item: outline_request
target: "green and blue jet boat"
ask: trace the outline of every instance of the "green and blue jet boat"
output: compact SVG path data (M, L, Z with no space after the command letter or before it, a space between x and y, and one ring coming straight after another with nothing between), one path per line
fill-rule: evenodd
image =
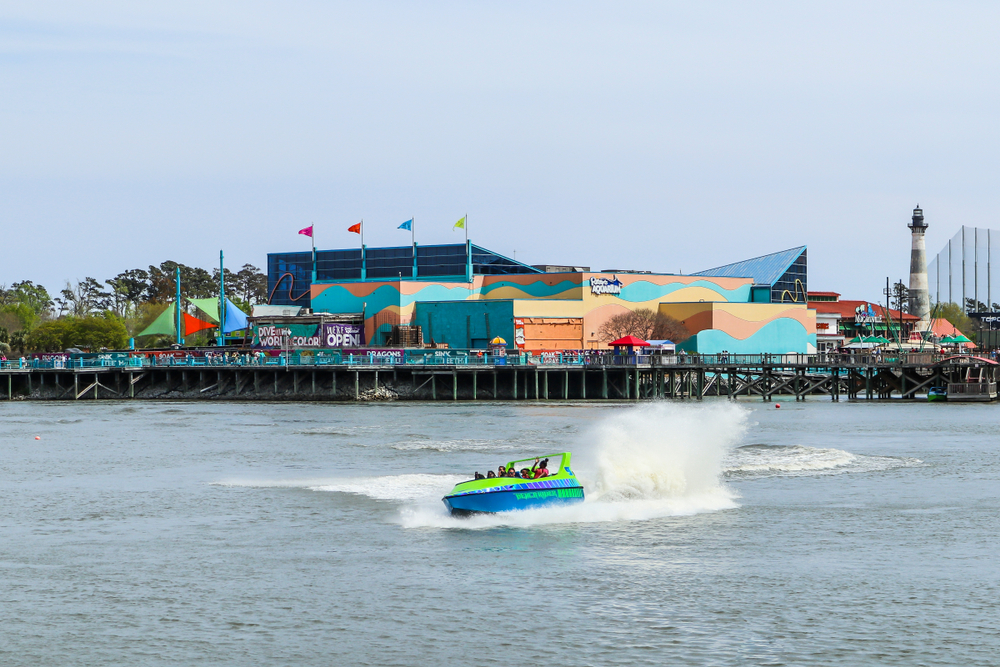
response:
M541 459L548 458L550 475L536 479L501 477L469 480L456 485L450 494L444 497L443 501L453 515L503 512L578 503L584 501L584 489L570 467L571 454L566 452L537 457ZM511 461L504 467L519 470L532 467L535 458Z

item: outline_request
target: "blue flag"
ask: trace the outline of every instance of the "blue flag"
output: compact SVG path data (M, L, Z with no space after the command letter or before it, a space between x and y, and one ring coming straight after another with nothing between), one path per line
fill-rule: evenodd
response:
M412 228L413 219L411 218L412 219L406 221L399 226L398 229L409 230L413 229Z

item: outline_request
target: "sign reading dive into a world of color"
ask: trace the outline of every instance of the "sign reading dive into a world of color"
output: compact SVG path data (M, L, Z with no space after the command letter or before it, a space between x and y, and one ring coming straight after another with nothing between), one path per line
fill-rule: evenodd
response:
M291 348L318 347L321 345L317 325L300 325L296 324L279 326L271 325L260 325L255 328L254 347L274 348L289 347Z
M364 345L364 339L362 326L355 324L327 323L324 326L324 341L326 347L359 347Z
M592 294L598 295L603 294L620 294L623 284L615 275L611 280L604 278L595 277L590 279Z

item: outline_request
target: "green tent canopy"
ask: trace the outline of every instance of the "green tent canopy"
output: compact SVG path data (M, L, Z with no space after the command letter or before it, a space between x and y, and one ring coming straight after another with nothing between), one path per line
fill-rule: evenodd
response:
M189 302L194 305L208 316L210 320L217 323L219 320L219 298L199 298L197 299L189 299Z
M176 330L175 304L170 304L163 313L160 314L149 326L135 337L138 337L157 334L166 335L174 335Z

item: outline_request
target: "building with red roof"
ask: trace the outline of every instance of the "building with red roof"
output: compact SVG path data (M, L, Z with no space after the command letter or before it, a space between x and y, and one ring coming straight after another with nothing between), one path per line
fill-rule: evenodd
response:
M879 304L857 300L842 300L838 292L808 292L808 308L816 310L817 332L817 350L828 351L842 347L852 339L859 336L883 336L891 340L899 340L901 329L903 342L909 340L912 330L920 318L897 310L887 309Z

